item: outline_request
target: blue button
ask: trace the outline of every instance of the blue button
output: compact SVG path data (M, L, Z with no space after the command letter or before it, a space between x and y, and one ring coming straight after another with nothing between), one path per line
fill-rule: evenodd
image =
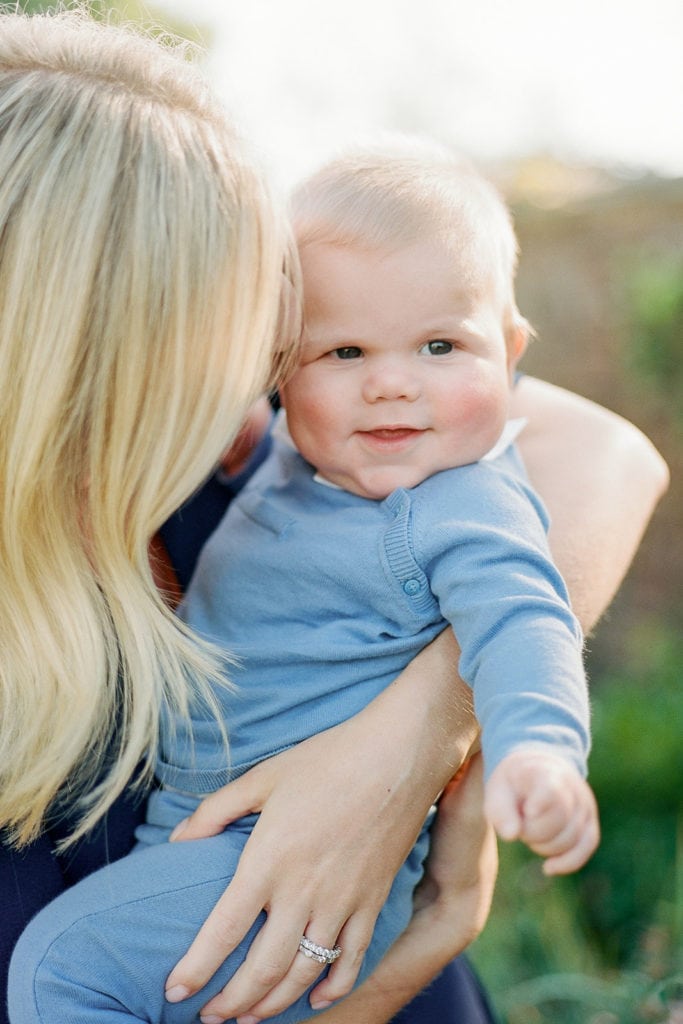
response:
M403 584L403 589L406 594L410 596L413 596L419 593L421 589L421 585L418 579L413 578L406 580Z

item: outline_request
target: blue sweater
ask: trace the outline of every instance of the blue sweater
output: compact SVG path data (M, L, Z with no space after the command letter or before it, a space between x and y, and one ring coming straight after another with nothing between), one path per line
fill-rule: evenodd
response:
M460 675L473 687L476 713L482 727L485 766L488 774L509 751L523 743L554 749L585 771L589 742L589 715L579 627L569 608L565 585L551 561L546 538L547 516L527 481L514 447L494 459L439 473L411 490L399 489L379 503L317 481L314 469L293 449L276 439L272 453L231 506L204 549L180 613L187 623L238 659L225 670L235 687L220 689L218 695L230 740L229 764L214 720L196 707L191 729L179 722L163 732L158 773L163 783L193 794L212 791L265 758L354 715L371 701L450 622L461 647Z

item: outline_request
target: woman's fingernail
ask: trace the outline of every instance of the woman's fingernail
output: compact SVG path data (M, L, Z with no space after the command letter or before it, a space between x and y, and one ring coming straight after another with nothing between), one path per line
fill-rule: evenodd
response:
M191 995L189 989L182 985L175 985L165 991L165 996L166 1000L172 1003L179 1002Z
M176 826L169 837L169 841L173 841L177 839L183 832L188 824L189 818L185 818Z
M214 1015L200 1015L200 1021L204 1024L223 1024L225 1018Z
M332 1005L332 1001L327 1001L323 1000L321 1001L311 1001L310 1006L315 1010L322 1010L326 1009Z

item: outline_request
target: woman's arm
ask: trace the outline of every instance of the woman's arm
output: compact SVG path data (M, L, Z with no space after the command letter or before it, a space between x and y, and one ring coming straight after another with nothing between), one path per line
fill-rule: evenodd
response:
M528 423L518 441L531 481L549 509L551 524L549 538L553 556L568 585L574 610L585 631L592 629L613 598L628 569L659 499L667 489L669 478L667 465L646 436L634 425L602 407L565 390L533 378L523 377L516 387L513 400L514 415L528 417Z
M458 652L450 630L445 632L372 704L356 718L260 766L207 800L189 821L182 839L213 834L234 818L249 811L262 811L235 879L189 950L168 981L194 992L206 981L264 906L269 910L268 920L242 968L210 1009L217 1014L228 1008L254 1009L258 1016L271 1015L297 997L315 978L316 965L294 953L304 928L333 942L339 928L345 953L313 993L312 1002L337 999L349 990L378 910L433 798L455 771L476 735L468 688L455 683ZM513 412L530 420L520 442L530 476L544 499L552 516L551 546L585 630L592 628L623 579L648 521L667 484L668 472L658 453L634 426L592 403L540 381L524 378L516 390ZM416 963L432 955L415 944ZM299 831L291 831L291 821L308 823Z
M193 992L204 984L264 907L269 911L267 919L244 964L219 996L206 1006L206 1014L233 1016L252 1008L260 1016L269 1016L290 1004L314 981L323 968L295 952L304 931L322 944L333 945L337 939L345 952L320 985L319 1000L326 1002L346 994L353 985L378 914L396 874L415 841L430 806L469 753L479 731L471 711L471 691L457 677L457 648L451 633L444 643L431 645L359 715L272 758L206 799L185 826L182 839L216 834L231 820L249 812L261 812L233 881L203 927L191 949L168 978L167 989L179 984Z
M481 812L483 788L481 756L475 755L466 769L448 785L439 802L439 811L431 833L431 845L426 875L415 895L415 910L410 926L367 980L339 1004L314 1019L325 1024L385 1024L424 987L460 952L478 935L484 925L489 912L497 869L497 848L493 831L486 823Z

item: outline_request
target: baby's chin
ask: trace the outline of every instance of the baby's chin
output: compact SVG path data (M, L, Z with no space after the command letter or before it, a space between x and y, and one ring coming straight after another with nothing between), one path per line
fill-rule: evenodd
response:
M344 477L333 481L343 488L359 496L373 500L382 501L398 489L410 490L440 472L461 467L478 460L481 456L477 453L474 457L463 457L461 461L449 460L431 466L428 470L419 467L395 465L387 466L366 467Z
M382 501L395 491L399 489L410 489L417 486L433 474L419 471L409 467L381 467L356 475L340 484L347 490L357 495L371 500Z

